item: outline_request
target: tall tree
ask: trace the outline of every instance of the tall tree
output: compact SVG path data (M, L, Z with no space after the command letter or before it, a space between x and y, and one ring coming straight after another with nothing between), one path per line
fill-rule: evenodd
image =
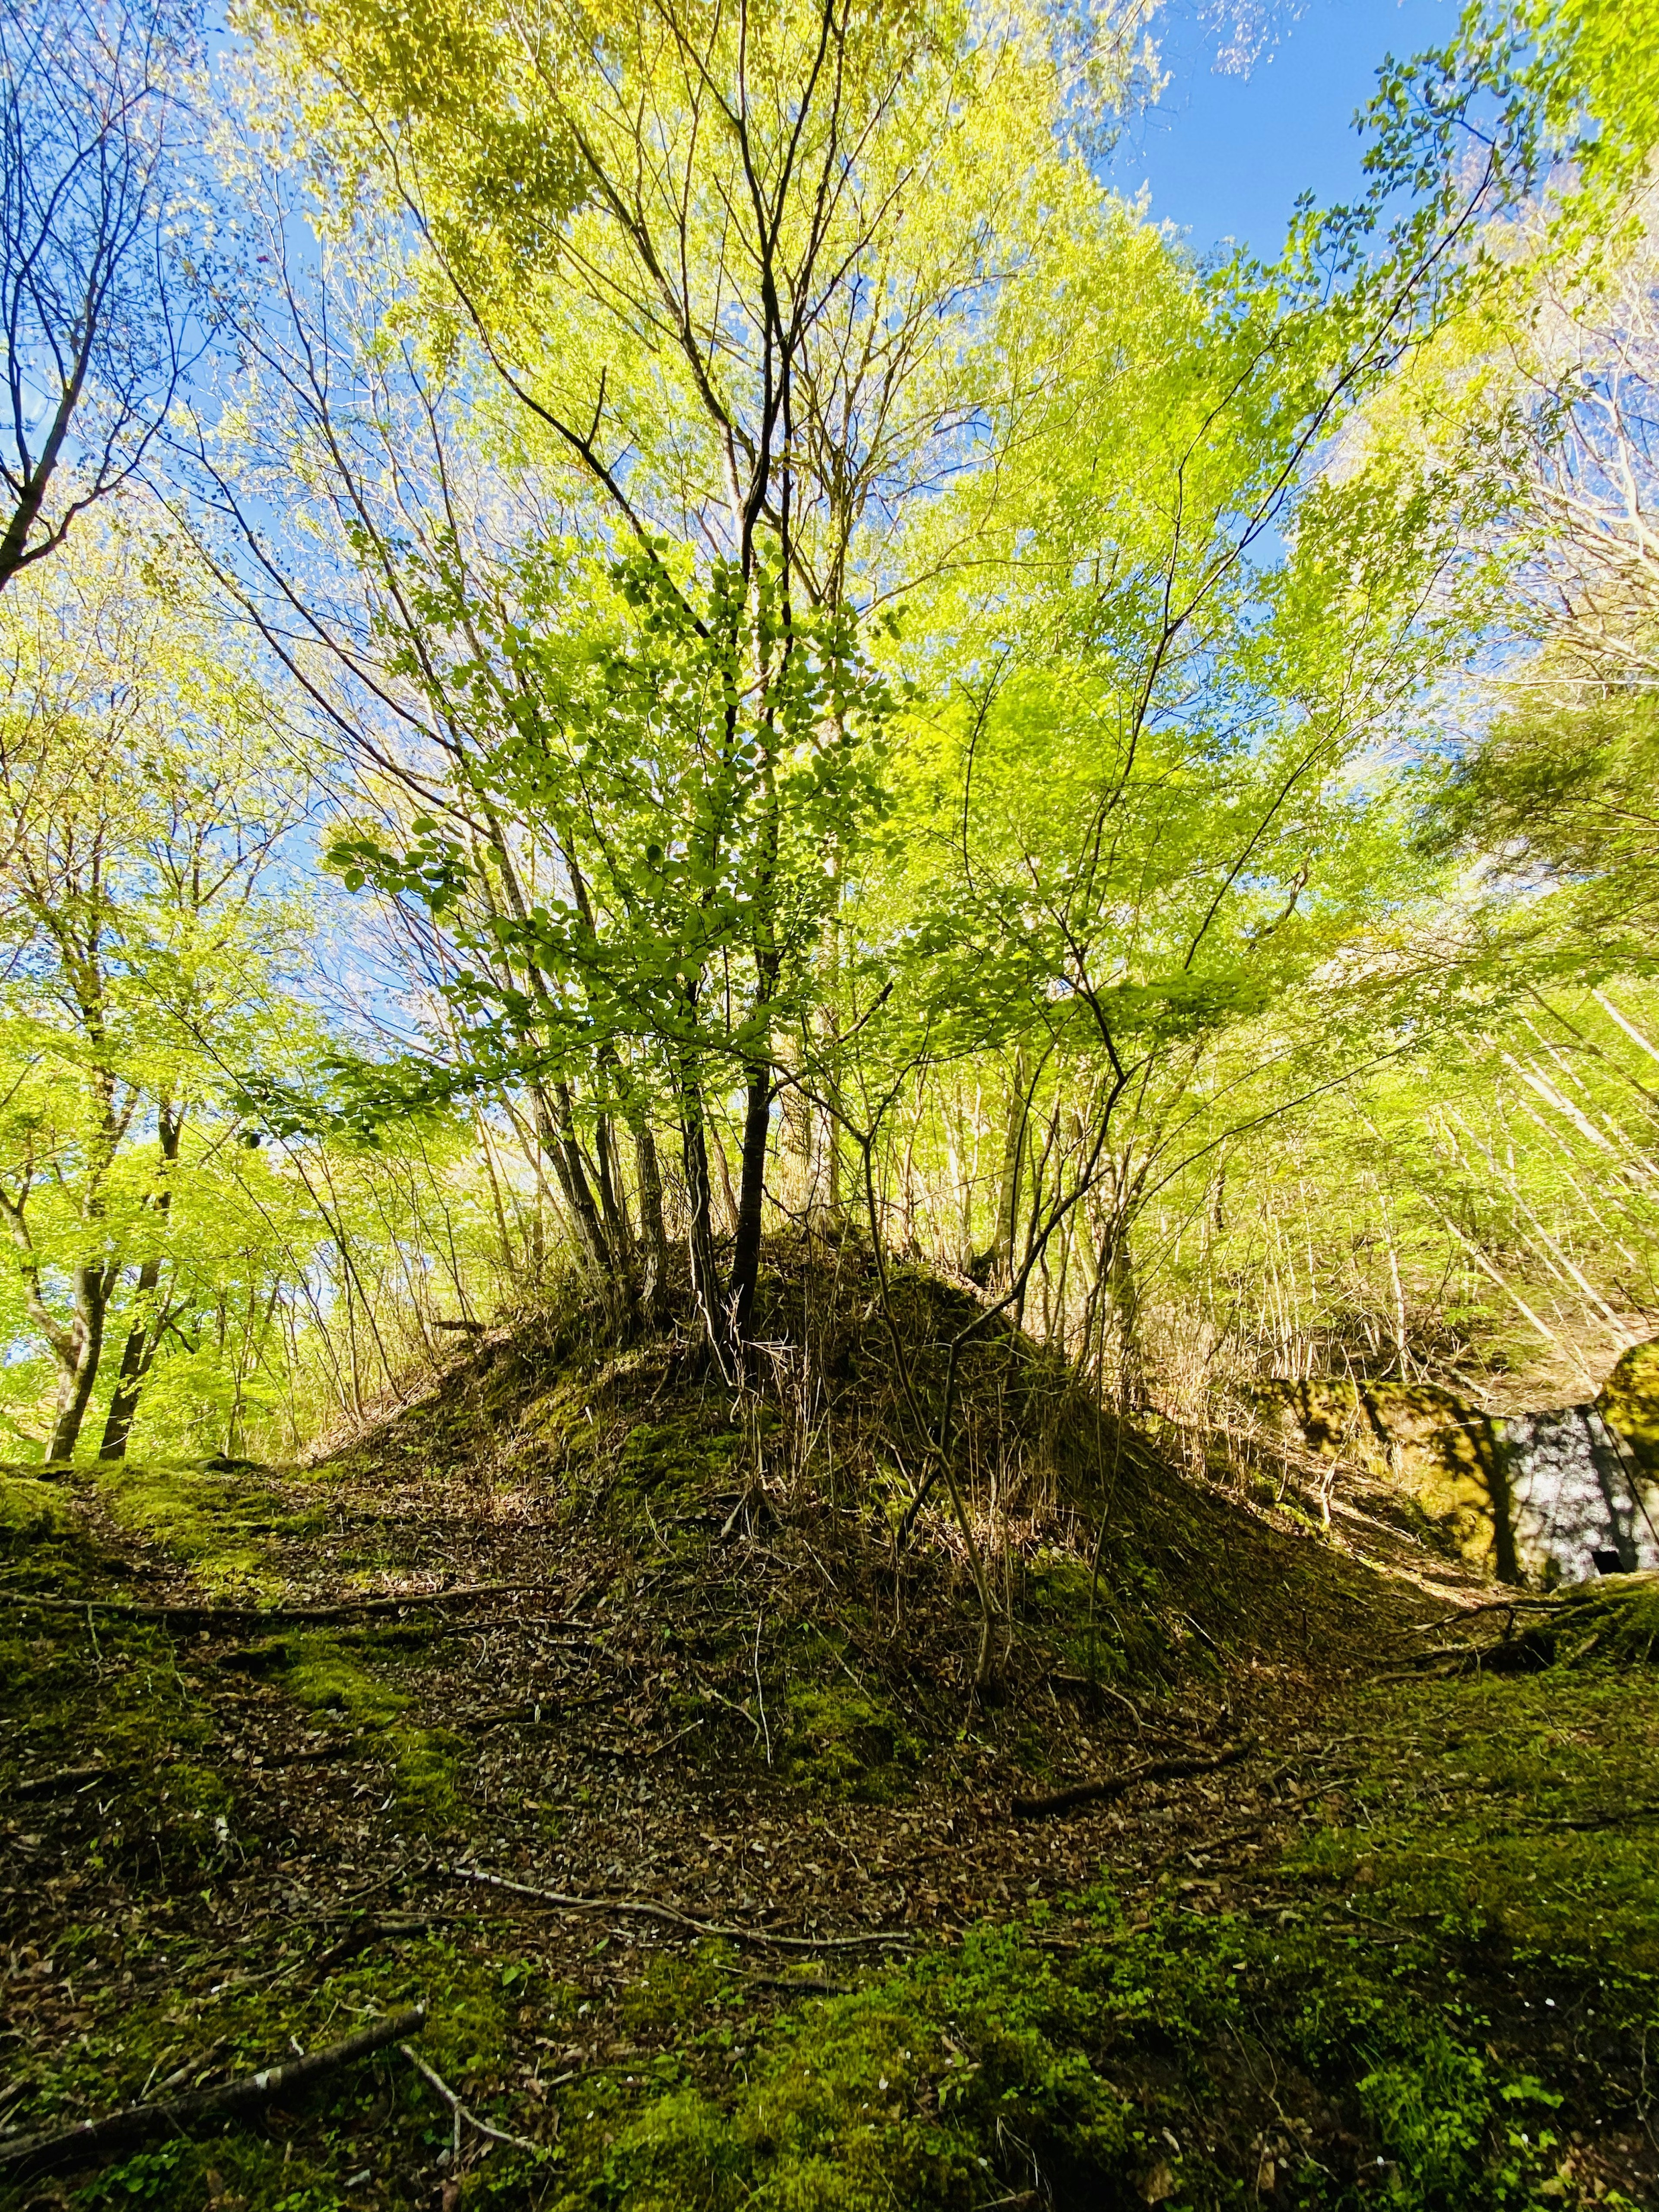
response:
M4 346L4 418L0 428L0 475L9 509L0 527L0 586L60 544L78 515L118 489L142 464L189 365L192 346L190 255L182 234L186 182L174 159L196 40L191 12L168 0L5 0L0 13L0 343Z
M768 15L648 5L603 21L558 7L489 29L434 9L410 40L356 14L259 16L259 54L286 82L320 185L385 285L379 313L401 319L398 290L447 319L465 381L504 397L526 490L565 502L578 534L616 559L616 586L637 611L630 732L611 717L600 777L652 755L703 763L690 820L638 828L602 865L613 881L675 885L678 1009L667 1033L648 1024L681 1134L693 1267L717 1355L731 1369L753 1301L767 1147L781 1073L781 977L827 924L834 898L801 896L805 876L787 860L866 719L841 696L906 507L972 456L991 365L986 308L1031 248L1050 195L1073 190L1064 137L1079 100L1107 100L1134 64L1139 5L1070 23L1036 9L982 39L957 14L873 15L833 4ZM500 942L542 978L568 970L570 945L537 934L504 809L586 932L589 863L572 839L573 821L527 806L536 747L544 796L561 737L520 730L508 803L499 739L468 726L479 711L510 720L526 669L519 599L495 589L453 474L430 473L422 491L425 586L402 585L414 471L400 448L394 512L378 500L319 360L320 317L303 313L307 279L289 283L283 307L307 325L278 368L370 573L378 623L404 638L397 676L427 693L404 733L434 741L432 816L443 821L446 882L477 846L501 903ZM737 1228L728 1267L716 1273L707 1130L734 1080L740 1091ZM411 264L362 215L364 177L421 245ZM398 363L430 401L445 356L417 346ZM653 733L644 676L672 706ZM803 747L817 760L810 779L783 772ZM249 331L250 349L274 365L270 330ZM564 1128L552 1131L585 1217ZM690 804L679 767L657 779ZM593 646L620 671L613 635Z
M18 583L0 605L0 941L7 1085L0 1130L0 1210L15 1253L28 1322L49 1348L57 1379L46 1457L71 1456L97 1388L111 1313L127 1271L136 1267L119 1378L103 1439L112 1455L123 1449L140 1390L169 1316L162 1292L162 1261L186 1126L220 1093L270 1006L283 930L278 910L261 896L308 793L260 686L213 625L181 603L137 544L89 538L76 555Z

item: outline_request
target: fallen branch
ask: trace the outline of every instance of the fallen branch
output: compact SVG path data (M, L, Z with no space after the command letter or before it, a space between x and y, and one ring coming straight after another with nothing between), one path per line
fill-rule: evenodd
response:
M463 2123L483 2136L538 2156L544 2155L546 2147L522 2139L483 2121L472 2112L433 2069L406 2043L399 2044L400 2052L450 2108L453 2116L452 2166L459 2163L462 2145Z
M702 1724L700 1715L676 1733L644 1747L638 1755L642 1758L654 1757L696 1731Z
M136 2105L64 2130L0 2143L0 2174L15 2179L86 2163L161 2135L183 2130L199 2121L255 2110L417 2030L426 2018L423 2004L373 2023L338 2044L265 2069L233 2082L161 2102Z
M19 1601L21 1605L43 1610L100 1613L106 1618L184 1627L301 1626L337 1622L399 1612L406 1608L465 1602L506 1593L538 1594L556 1590L560 1585L540 1583L494 1583L348 1600L331 1606L246 1606L204 1604L147 1605L123 1601L88 1601L32 1597ZM583 1623L563 1620L550 1625L579 1629Z
M1173 1758L1145 1762L1114 1776L1096 1778L1041 1796L1016 1796L1011 1801L1011 1813L1017 1818L1043 1817L1115 1796L1143 1783L1175 1778L1214 1771L1241 1760L1253 1747L1249 1742L1241 1741L1227 1747L1214 1756Z
M750 1985L771 1988L784 1991L808 1995L835 1995L851 1994L853 1985L835 1983L819 1978L802 1979L791 1975L757 1972L744 1975L744 1979Z
M331 1971L376 1942L422 1933L432 1925L432 1916L362 1921L347 1931L314 1962L318 1972Z
M709 1923L688 1916L657 1901L637 1898L621 1899L551 1892L475 1868L455 1865L438 1869L457 1879L496 1887L562 1910L650 1918L709 1938L811 1952L910 1941L907 1931L880 1930L857 1936L813 1937L783 1936L757 1929Z
M1659 1804L1634 1805L1620 1810L1581 1817L1543 1817L1530 1823L1534 1830L1565 1830L1590 1832L1622 1826L1628 1822L1659 1816Z
M1413 1634L1429 1633L1437 1629L1446 1629L1462 1620L1499 1612L1511 1614L1523 1609L1547 1612L1558 1610L1567 1601L1555 1596L1516 1595L1456 1609L1429 1621L1409 1625L1407 1632Z
M17 1781L6 1794L14 1800L24 1800L52 1796L107 1778L118 1771L107 1763L63 1769L49 1774Z

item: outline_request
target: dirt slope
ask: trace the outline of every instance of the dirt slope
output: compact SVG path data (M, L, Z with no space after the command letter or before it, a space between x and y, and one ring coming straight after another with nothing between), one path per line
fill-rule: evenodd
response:
M896 1565L893 1537L916 1459L892 1364L908 1350L921 1386L968 1292L912 1274L898 1352L872 1310L866 1264L847 1254L829 1285L785 1255L769 1281L776 1352L767 1387L734 1408L678 1336L611 1352L574 1315L473 1346L436 1384L307 1471L134 1469L62 1486L8 1483L4 1893L10 1969L0 2124L17 2140L181 2080L209 2085L422 1998L422 2056L496 2137L455 2117L394 2050L252 2120L171 2133L112 2163L20 2176L0 2201L275 2208L499 2202L575 2205L1507 2204L1659 2201L1643 2060L1659 1964L1652 1842L1659 1702L1645 1668L1398 1680L1487 1594L1367 1498L1339 1503L1332 1528L1181 1475L1088 1413L1060 1370L1009 1334L976 1352L965 1378L961 1466L999 1559L996 1692L971 1692L977 1610L959 1536L931 1503Z

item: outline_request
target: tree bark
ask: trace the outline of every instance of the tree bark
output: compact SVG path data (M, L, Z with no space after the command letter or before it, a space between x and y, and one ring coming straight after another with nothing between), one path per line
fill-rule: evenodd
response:
M751 1063L748 1072L735 1241L730 1281L729 1301L735 1335L739 1347L747 1344L751 1328L762 1238L765 1168L769 1133L772 1092L772 1071L767 1063Z
M623 1265L633 1243L624 1189L618 1170L611 1116L600 1113L596 1121L595 1157L600 1206L608 1243L617 1265Z
M654 1139L649 1126L641 1120L634 1129L644 1265L643 1294L646 1309L653 1322L665 1319L667 1304L667 1239L664 1215L661 1174Z
M124 1460L143 1389L154 1358L156 1335L155 1322L149 1318L129 1328L114 1389L108 1407L99 1455L100 1461L110 1462ZM161 1261L154 1255L143 1262L136 1286L137 1299L142 1302L158 1288Z
M1006 1107L1003 1153L999 1183L998 1205L992 1263L994 1279L1002 1283L1012 1279L1015 1266L1014 1249L1017 1238L1020 1175L1024 1157L1028 1107L1024 1054L1022 1048L1016 1052L1012 1079Z
M164 1317L148 1310L143 1302L158 1288L161 1263L160 1253L147 1257L141 1266L137 1288L139 1317L129 1329L100 1448L100 1461L119 1461L125 1457L141 1395L159 1346ZM155 1213L164 1220L169 1212L171 1198L170 1171L177 1164L184 1117L164 1101L158 1113L158 1135L162 1175L155 1199Z
M41 511L83 388L94 326L89 307L85 338L70 378L63 388L50 430L34 467L27 472L0 543L0 590L28 561L27 538Z
M693 1293L703 1318L707 1338L725 1379L734 1380L731 1322L722 1291L714 1246L708 1152L701 1095L689 1086L683 1099L683 1152L688 1197L688 1243Z
M53 1429L45 1455L48 1462L68 1461L72 1457L96 1380L101 1358L106 1310L117 1270L108 1264L96 1267L83 1265L75 1269L75 1317L61 1345L56 1346L61 1371Z
M556 1085L552 1103L539 1085L532 1086L532 1094L538 1137L544 1156L548 1158L575 1225L584 1257L599 1273L609 1272L611 1255L574 1133L574 1118L568 1085Z

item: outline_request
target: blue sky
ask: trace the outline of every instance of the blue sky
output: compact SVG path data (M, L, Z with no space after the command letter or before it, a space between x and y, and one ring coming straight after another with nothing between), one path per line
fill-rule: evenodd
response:
M1449 40L1457 22L1460 0L1307 0L1298 13L1283 2L1274 9L1274 37L1246 74L1217 70L1218 35L1203 25L1190 3L1156 19L1170 81L1159 104L1130 122L1107 168L1110 182L1128 193L1150 185L1152 214L1177 224L1200 253L1230 237L1266 256L1279 247L1297 194L1310 188L1322 205L1352 194L1360 180L1359 140L1351 124L1355 111L1370 97L1376 69L1389 51L1401 57Z

